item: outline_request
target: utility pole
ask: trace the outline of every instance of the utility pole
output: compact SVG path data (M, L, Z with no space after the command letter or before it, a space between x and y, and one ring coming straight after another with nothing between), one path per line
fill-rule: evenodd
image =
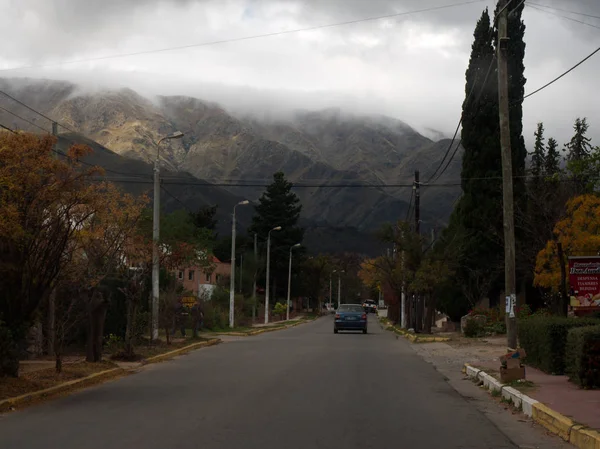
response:
M508 15L507 0L499 0L498 7L500 12L498 20L498 53L497 57L498 69L499 115L502 161L503 195L503 220L505 255L505 294L509 303L509 313L506 318L507 332L507 344L509 348L516 349L517 345L517 325L514 310L516 303L515 245L514 224L514 207L512 157L510 134L508 84L508 53L507 49L508 43Z
M420 174L419 170L415 170L414 179L415 201L415 232L418 238L420 235ZM420 321L422 320L423 312L422 308L424 307L423 302L419 296L413 295L414 311L414 327L415 332L420 331L421 329ZM420 246L420 252L422 249Z
M257 239L257 235L255 232L254 237L254 265L255 265L253 281L252 300L252 323L254 323L256 315L256 305L257 307L256 300L257 281L258 261L258 256Z
M414 179L415 201L415 230L416 234L420 234L420 185L419 181L420 175L419 170L415 170Z
M407 328L406 298L406 282L404 281L405 275L405 252L403 248L401 255L401 269L403 281L402 280L401 300L400 321L402 330ZM401 241L404 249L404 229L401 232Z
M164 140L179 139L185 135L179 131L175 132L160 139L156 145L156 157L153 170L154 178L153 218L153 246L152 269L152 291L151 314L151 341L158 341L159 311L159 285L160 263L159 250L160 222L160 145Z
M160 272L159 251L160 223L160 183L159 160L159 154L160 142L157 146L157 153L153 172L154 178L153 182L154 186L153 203L153 244L152 267L152 291L151 314L151 341L158 341L159 317L158 319L159 309L159 276Z

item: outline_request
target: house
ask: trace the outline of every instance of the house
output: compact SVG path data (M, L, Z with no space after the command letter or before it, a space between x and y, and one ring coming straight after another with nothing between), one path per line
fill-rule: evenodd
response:
M208 299L217 285L230 277L231 273L231 264L222 262L216 257L212 255L212 266L208 269L203 267L195 266L179 269L176 274L177 278L183 285L185 289L193 293L194 296L199 297L205 296L205 299Z

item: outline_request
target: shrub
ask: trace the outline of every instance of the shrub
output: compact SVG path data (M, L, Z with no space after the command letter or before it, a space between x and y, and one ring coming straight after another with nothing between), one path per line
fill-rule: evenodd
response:
M483 336L485 333L484 325L479 321L475 319L468 319L465 324L464 331L464 335L468 338L475 338Z
M280 302L277 302L274 308L273 313L276 315L282 315L286 314L287 306L284 304Z
M491 308L480 307L476 307L469 311L470 316L482 315L486 317L486 320L488 324L496 323L505 321L505 311L499 307Z
M14 340L10 329L0 320L0 378L6 376L17 377L19 369L19 354L18 347Z
M569 330L567 339L566 352L566 371L570 380L584 388L595 388L600 387L600 325L595 326L581 327Z
M563 374L565 370L565 352L567 337L569 330L573 328L600 324L598 320L593 319L537 316L532 316L525 319L519 320L518 331L520 346L526 350L528 364L550 374Z

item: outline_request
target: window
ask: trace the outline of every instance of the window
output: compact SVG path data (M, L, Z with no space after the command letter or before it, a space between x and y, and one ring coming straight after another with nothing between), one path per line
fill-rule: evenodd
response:
M194 270L189 270L188 275L188 280L193 281L194 279Z
M212 279L211 273L206 273L206 282L209 283L211 282L211 277Z
M178 271L178 278L179 280L183 280L184 276L184 272L182 271Z
M216 281L218 284L221 280L221 276L220 274L216 274Z

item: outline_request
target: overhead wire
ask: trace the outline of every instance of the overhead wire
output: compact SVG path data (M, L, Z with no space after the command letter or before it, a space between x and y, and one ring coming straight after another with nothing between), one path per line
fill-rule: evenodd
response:
M528 3L527 5L529 9L533 9L539 11L549 14L574 22L590 27L598 29L600 29L600 26L596 25L586 22L551 11L540 8Z
M193 48L211 46L229 43L238 42L270 37L343 26L372 21L376 21L394 18L421 13L430 12L483 2L487 0L469 0L456 3L436 6L415 10L369 17L358 19L293 29L247 36L217 40L185 45L117 54L74 60L56 63L41 64L0 69L0 72L39 68L43 68L69 64L73 64L142 55L148 54L174 51Z
M598 19L600 19L600 15L596 15L569 10L547 5L532 2L528 0L527 3L529 5L538 6L536 7L546 8L554 10L582 16L587 17Z
M1 110L25 122L49 134L50 132L42 127L23 117L5 108L0 106L0 110Z

